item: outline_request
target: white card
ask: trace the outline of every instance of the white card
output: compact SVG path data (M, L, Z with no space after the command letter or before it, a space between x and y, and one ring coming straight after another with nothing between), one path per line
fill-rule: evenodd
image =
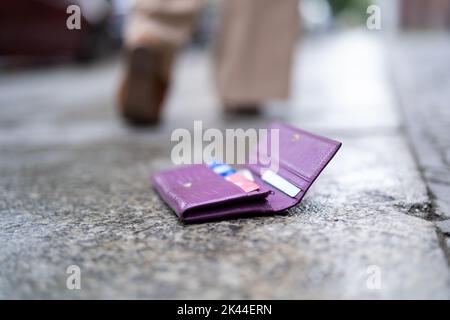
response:
M262 180L266 182L281 191L285 193L291 197L295 197L301 190L301 189L297 187L271 170L267 170L261 176Z

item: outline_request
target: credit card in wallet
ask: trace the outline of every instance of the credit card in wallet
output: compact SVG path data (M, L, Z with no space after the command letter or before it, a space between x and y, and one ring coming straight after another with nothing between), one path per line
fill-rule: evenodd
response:
M225 177L226 180L231 182L238 186L246 192L248 193L249 192L254 191L259 189L259 185L245 178L245 177L238 173L234 173Z
M267 170L262 174L261 179L279 190L283 192L291 197L295 197L301 190L301 189L297 187L271 170Z
M215 163L211 165L210 166L214 172L222 176L227 176L236 172L236 170L227 164Z
M236 173L238 173L245 177L247 180L254 181L253 175L252 174L250 170L246 169L240 169L236 171L238 172Z
M246 192L254 191L259 189L259 185L253 182L253 177L250 172L250 171L246 169L242 169L238 172L232 167L227 164L224 164L220 162L215 161L211 161L206 164L217 174L223 177L228 181L236 185Z

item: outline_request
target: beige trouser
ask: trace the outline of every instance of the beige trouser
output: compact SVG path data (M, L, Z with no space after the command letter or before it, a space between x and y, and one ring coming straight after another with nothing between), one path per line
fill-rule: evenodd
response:
M219 96L224 103L233 104L247 104L260 103L273 99L286 99L289 93L292 58L298 31L298 0L221 0L220 5L220 29L217 40L216 79ZM190 37L196 15L205 5L207 0L135 0L127 28L126 41L130 47L141 43L144 38L156 38L177 50Z

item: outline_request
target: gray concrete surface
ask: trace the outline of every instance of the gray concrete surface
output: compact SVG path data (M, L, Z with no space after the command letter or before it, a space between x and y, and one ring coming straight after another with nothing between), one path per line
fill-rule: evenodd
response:
M273 103L259 119L224 118L213 93L206 55L194 51L182 56L177 67L177 78L166 111L166 120L160 127L148 130L133 130L122 125L115 117L112 97L119 73L117 60L84 68L66 67L4 75L0 79L0 175L0 298L379 298L450 298L450 272L442 241L429 218L432 203L405 136L396 98L387 80L383 47L377 38L356 31L308 41L301 46L295 68L292 100L287 104ZM192 120L203 119L205 127L241 127L264 126L271 118L279 118L301 127L343 141L343 148L312 188L300 205L283 214L183 226L149 186L148 175L170 165L170 132L177 127L192 128ZM81 290L67 290L66 285L66 267L74 264L81 268ZM381 287L377 289L370 286L374 270L379 272Z
M437 208L436 214L445 219L450 219L450 109L449 105L450 95L450 46L448 39L448 34L438 34L420 33L418 34L407 34L402 37L402 41L396 41L391 52L393 75L407 124L407 130L422 172Z
M401 40L390 44L390 55L392 75L406 123L406 127L410 142L419 166L420 171L427 185L428 191L433 207L429 218L436 221L436 227L441 238L446 255L450 258L450 236L449 232L450 218L450 109L449 105L450 97L450 45L447 33L434 33L424 32L420 33L405 34Z

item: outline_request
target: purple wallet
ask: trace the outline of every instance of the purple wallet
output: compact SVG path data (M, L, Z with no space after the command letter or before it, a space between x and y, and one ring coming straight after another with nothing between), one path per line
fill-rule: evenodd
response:
M314 181L340 148L342 143L301 130L280 122L272 122L268 130L279 129L278 170L277 174L301 190L293 198L262 180L260 174L265 166L259 160L259 153L262 148L256 148L255 153L249 157L257 160L242 166L252 172L255 183L259 185L259 189L250 192L246 192L236 185L217 174L207 164L197 164L182 166L155 174L150 178L154 187L167 204L175 211L181 221L188 222L196 222L208 220L254 213L256 214L280 212L298 204ZM269 138L269 146L271 142Z

